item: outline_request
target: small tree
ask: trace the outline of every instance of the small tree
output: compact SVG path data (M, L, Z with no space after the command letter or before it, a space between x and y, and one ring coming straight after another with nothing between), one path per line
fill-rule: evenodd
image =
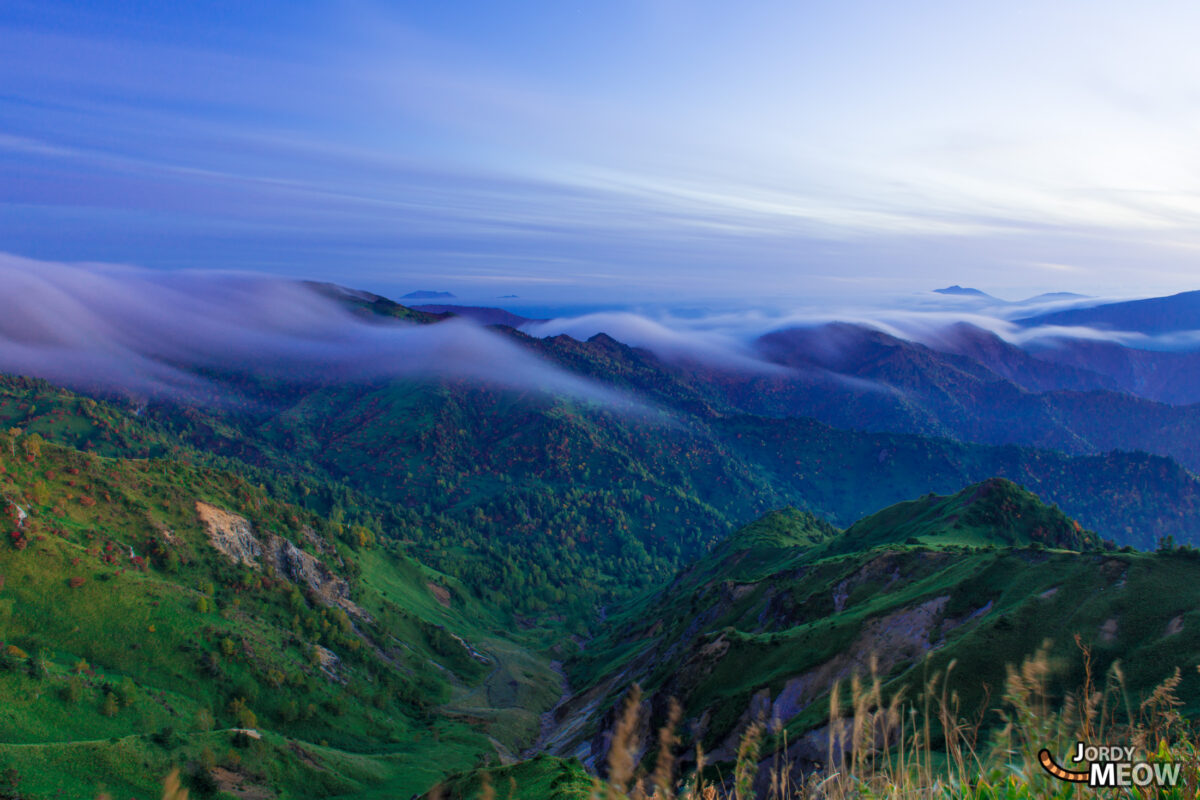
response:
M69 704L75 704L81 699L83 691L82 680L76 676L70 679L63 688L61 692L62 699Z
M23 442L23 448L26 455L36 460L41 454L42 445L44 440L39 434L34 433L26 437Z
M29 672L30 676L37 680L43 680L49 675L49 658L44 650L39 649L28 663Z
M368 549L374 546L376 539L374 533L369 529L361 525L354 525L351 529L353 543L360 549Z
M119 712L119 705L117 699L113 693L107 692L101 707L101 713L107 717L113 717Z
M117 694L122 707L127 707L133 704L137 698L137 690L136 685L130 677L126 676L122 681L117 690Z
M244 698L239 697L230 702L228 710L235 719L240 727L251 729L257 727L257 718L253 711L248 707Z

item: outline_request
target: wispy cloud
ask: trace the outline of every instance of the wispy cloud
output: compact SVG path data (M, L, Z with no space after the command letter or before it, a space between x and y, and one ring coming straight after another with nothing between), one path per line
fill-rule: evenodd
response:
M583 341L599 334L605 334L631 346L649 349L666 361L707 364L738 372L776 374L782 371L780 367L765 361L743 342L722 331L712 329L672 327L662 321L627 312L606 312L530 323L520 326L523 332L539 337L564 335Z
M222 272L164 272L112 265L68 265L0 255L0 371L45 378L68 386L222 403L232 391L204 375L243 374L288 383L362 382L389 378L454 379L520 392L535 397L562 395L632 414L647 415L648 407L623 393L557 369L506 338L461 319L430 325L364 320L331 299L298 282L257 275Z
M1024 0L974 15L941 3L903 11L853 3L821 7L772 0L748 6L618 2L590 8L400 7L370 2L297 8L269 1L215 15L201 6L147 7L134 14L116 4L11 3L0 16L0 186L0 234L8 249L66 259L101 258L165 266L234 266L329 278L334 269L381 287L434 271L461 288L477 282L543 285L544 291L669 292L687 281L701 292L781 291L962 282L1038 288L1063 278L1088 291L1118 291L1132 263L1146 271L1145 286L1184 288L1200 215L1200 158L1193 145L1197 118L1184 36L1198 12L1181 2L1138 11L1112 3L1044 8Z

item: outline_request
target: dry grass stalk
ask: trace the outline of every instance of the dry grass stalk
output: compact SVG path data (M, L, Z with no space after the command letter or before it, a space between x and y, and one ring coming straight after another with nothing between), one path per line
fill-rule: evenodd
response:
M162 800L188 800L189 791L183 787L179 777L179 769L175 768L168 774L164 780L164 787Z
M640 746L637 735L642 693L640 687L634 683L626 697L623 710L612 736L608 756L608 796L611 800L618 797L627 795L634 773L635 759Z
M1183 793L1171 797L1200 797L1200 743L1191 737L1179 714L1181 674L1177 669L1136 706L1130 703L1119 663L1110 667L1100 690L1090 650L1081 644L1084 678L1080 690L1057 699L1050 688L1057 669L1047 641L1019 665L1008 668L1000 710L1003 722L985 748L978 737L986 725L982 713L968 720L961 713L959 696L951 687L955 663L926 681L921 699L909 703L901 690L886 698L874 664L869 682L855 676L849 681L850 696L844 700L840 683L830 688L825 767L795 779L787 763L787 731L777 720L771 721L776 747L763 797L767 800L1025 800L1070 797L1071 788L1061 786L1045 774L1035 758L1042 746L1066 756L1075 741L1098 743L1126 742L1135 745L1138 757L1185 761ZM697 743L696 768L678 795L679 800L749 800L753 796L765 726L762 720L751 722L741 738L733 774L726 786L704 784L705 755ZM631 692L613 736L609 765L615 780L606 784L607 797L645 798L639 782L624 794L633 776L640 691ZM680 742L675 731L683 712L672 702L667 722L661 729L658 761L652 777L653 800L675 800L674 749Z
M733 789L735 800L748 800L752 797L753 783L757 773L759 749L763 733L763 725L757 721L753 721L747 727L740 740L735 767Z
M676 729L682 716L682 708L676 699L670 698L667 723L659 730L659 750L656 764L652 779L655 800L673 800L675 796L674 785L675 760L674 749L680 742Z

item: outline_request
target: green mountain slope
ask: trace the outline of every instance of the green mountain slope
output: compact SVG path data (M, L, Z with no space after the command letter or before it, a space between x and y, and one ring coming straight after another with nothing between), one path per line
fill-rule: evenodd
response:
M1050 639L1052 657L1065 665L1054 685L1076 687L1083 681L1075 636L1092 651L1093 669L1101 671L1120 658L1132 693L1147 691L1179 666L1188 672L1200 659L1200 557L1192 550L1157 553L1114 552L1097 549L1095 536L1008 481L992 480L943 497L927 497L886 509L839 533L804 512L778 511L739 531L707 557L679 573L672 583L615 613L608 628L567 666L575 694L558 712L559 726L549 740L552 752L577 755L594 768L604 764L613 706L634 681L650 694L651 730L665 718L668 697L678 698L684 707L685 754L700 744L714 762L732 759L743 726L758 715L783 722L795 762L824 761L822 728L828 713L828 694L834 683L869 675L873 663L889 694L906 687L915 694L936 671L944 674L954 660L951 687L972 715L979 714L1003 683L1006 663L1018 663ZM1186 679L1180 690L1190 708L1200 707L1200 683Z
M584 582L583 607L621 594L623 576L659 580L721 538L727 530L781 504L805 506L843 525L882 506L931 491L946 492L993 475L1004 475L1033 488L1109 540L1151 548L1162 535L1200 543L1200 481L1168 459L1138 452L1076 457L1032 448L982 446L911 435L841 431L811 420L717 415L705 406L694 415L675 410L677 425L664 426L573 403L452 384L392 382L375 386L341 386L313 390L266 419L160 409L153 414L181 440L285 474L341 483L383 504L378 513L396 509L407 527L436 526L438 540L477 545L458 550L452 563L432 551L425 556L444 570L466 569L463 579L494 593L493 602L518 595L527 599L526 614L568 601L566 589ZM488 571L485 564L533 556L547 578L519 587ZM592 351L592 342L571 345L579 360ZM604 343L605 358L630 349Z
M1200 661L1195 552L1119 553L1100 539L1151 548L1160 537L1200 543L1200 480L1169 459L1138 452L1075 456L1030 447L969 445L942 438L840 430L811 419L750 415L745 409L778 410L805 386L674 364L605 336L535 340L510 330L504 334L574 373L650 398L658 410L640 415L568 398L500 390L454 380L288 381L206 372L216 402L207 407L84 397L38 381L0 376L0 582L0 766L15 769L23 796L146 794L176 765L200 794L243 786L299 797L403 797L443 781L443 796L471 796L488 776L569 794L587 783L573 754L600 765L614 702L633 680L648 688L655 725L671 695L684 701L689 736L719 760L729 757L743 723L762 711L785 721L797 759L815 758L828 687L877 665L892 692L958 660L963 704L982 707L1004 670L1050 638L1066 663L1075 633L1092 648L1099 668L1122 658L1135 691L1161 680L1161 667ZM373 295L319 287L366 318L436 325L440 319ZM869 421L874 399L815 394L805 399ZM573 689L548 728L540 715L560 700L562 660ZM562 756L495 765L532 747ZM919 400L900 398L906 415L929 414ZM987 391L1013 392L971 372Z
M420 792L443 775L527 746L538 733L538 714L557 699L558 678L543 660L511 640L510 621L481 606L457 580L416 563L396 543L380 542L365 528L326 519L281 501L236 475L174 461L107 458L47 443L38 434L0 435L0 507L5 519L0 562L0 767L15 770L22 796L87 795L103 784L109 792L149 795L172 766L183 766L193 786L205 792L232 780L306 796Z

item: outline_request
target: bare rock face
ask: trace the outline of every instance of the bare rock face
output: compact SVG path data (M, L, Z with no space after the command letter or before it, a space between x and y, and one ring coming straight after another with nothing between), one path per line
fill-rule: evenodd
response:
M17 529L23 529L28 516L25 510L13 500L6 495L0 495L0 509L4 509L11 520Z
M291 582L307 587L323 605L339 608L356 617L368 620L369 615L351 600L349 586L345 580L331 572L320 560L301 550L288 540L273 534L263 542L255 534L252 524L246 518L197 500L196 509L202 522L206 525L210 541L216 549L235 562L260 570L264 561L280 576ZM330 550L334 549L327 543L323 543Z
M327 541L318 535L311 526L305 524L300 527L301 536L316 550L321 553L327 555L336 556L336 549Z
M345 684L346 680L341 671L342 662L338 656L332 651L320 645L314 645L315 652L319 668L331 681L334 681Z
M362 618L367 616L363 610L350 600L349 584L343 579L335 575L321 562L311 555L301 550L289 541L278 536L272 536L267 545L268 561L280 576L294 583L301 584L309 588L324 605L344 608L349 614Z
M261 544L255 536L250 522L245 518L203 502L196 501L196 510L202 522L206 525L209 538L214 547L235 562L258 569L263 550Z

